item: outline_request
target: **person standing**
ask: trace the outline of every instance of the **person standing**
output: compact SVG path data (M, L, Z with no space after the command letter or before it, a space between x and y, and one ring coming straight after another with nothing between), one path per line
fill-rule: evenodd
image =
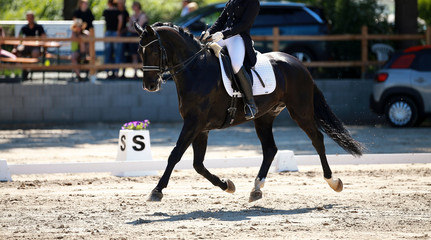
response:
M72 34L80 37L85 38L89 36L95 32L92 31L93 27L93 22L95 19L93 14L89 6L88 0L79 0L78 4L78 8L73 12L73 19L74 21L72 30ZM79 62L83 61L85 62L87 54L89 53L89 42L79 42L79 53L75 52L77 51L72 51L72 60L77 60L74 62ZM81 25L85 29L80 29L80 33L75 25ZM77 72L77 76L79 76L79 69ZM80 77L77 78L81 81ZM80 54L77 56L75 55Z
M189 9L188 4L192 1L188 0L183 0L182 3L183 6L182 9L180 16L182 16L180 17L184 16L189 13Z
M117 8L117 3L112 0L108 0L108 7L104 10L103 14L106 24L105 37L114 37L118 36L119 29L121 29L122 21L122 17L120 12ZM105 49L104 50L104 64L110 64L114 63L114 54L122 54L120 49L118 48L118 44L111 42L105 42L104 45ZM116 78L118 74L118 69L113 69L111 74L109 69L107 70L108 74L108 78Z
M126 37L127 35L127 24L129 20L129 14L125 6L125 0L118 0L117 3L117 9L119 10L121 19L119 19L120 22L117 31L117 36L120 37ZM124 63L125 49L125 44L122 42L116 43L117 45L115 55L115 63L119 64L120 63ZM125 78L125 70L127 69L123 69L123 72L121 78Z
M77 19L81 19L85 24L86 22L86 30L89 30L93 28L93 22L95 19L93 14L90 8L89 7L88 0L80 0L78 6L78 7L73 13L73 20Z
M250 34L250 30L253 24L255 19L259 12L260 6L259 0L229 0L216 22L206 31L202 32L201 38L207 39L211 34L212 41L217 43L222 47L226 46L228 50L236 79L237 79L244 97L245 118L248 120L254 119L258 111L257 107L255 103L252 91L252 80L249 73L251 68L255 65L257 60Z
M141 27L145 28L145 27L148 23L148 18L144 11L142 11L142 7L140 3L136 1L135 0L132 5L133 14L131 15L128 23L127 26L128 33L127 34L128 37L137 37L139 36L134 28L134 22L137 22ZM132 58L132 63L138 64L138 55L137 51L138 47L138 43L129 43L128 46L128 51ZM134 77L137 78L137 72L135 68Z
M72 64L76 64L83 63L85 62L86 54L86 46L85 42L81 41L76 42L75 41L71 42L71 46L72 58L71 57ZM86 30L86 22L79 18L75 18L71 27L72 35L72 37L78 39L82 37L87 37L88 35L88 30ZM86 79L81 78L79 67L73 70L75 71L77 81L85 81Z

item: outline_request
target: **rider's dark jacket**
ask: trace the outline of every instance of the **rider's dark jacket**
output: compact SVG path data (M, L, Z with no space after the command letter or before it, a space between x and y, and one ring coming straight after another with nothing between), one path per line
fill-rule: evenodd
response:
M221 31L226 39L238 34L242 37L245 45L246 53L244 61L244 65L248 70L255 65L257 60L256 55L254 51L252 40L250 34L250 30L253 24L255 19L259 12L260 6L259 0L229 0L226 5L221 14L217 20L208 31L210 34L214 34L216 32Z

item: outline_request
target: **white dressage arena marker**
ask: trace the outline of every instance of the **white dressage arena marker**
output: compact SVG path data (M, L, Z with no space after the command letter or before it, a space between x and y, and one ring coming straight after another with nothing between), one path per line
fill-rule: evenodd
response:
M151 148L150 141L150 135L148 130L120 130L119 137L118 141L117 160L122 162L127 161L145 161L152 160ZM157 171L129 171L127 172L114 172L113 175L118 176L124 177L145 176L153 176L157 175Z
M276 165L275 165L277 173L278 172L286 172L284 171L294 172L298 171L297 161L294 155L294 152L289 150L285 150L281 151L278 151L277 155L275 157Z
M11 176L8 165L7 164L6 160L0 160L0 182L5 182L12 181Z

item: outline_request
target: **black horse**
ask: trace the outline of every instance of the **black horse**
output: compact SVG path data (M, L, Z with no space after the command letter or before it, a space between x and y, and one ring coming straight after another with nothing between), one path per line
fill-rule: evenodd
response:
M151 92L158 91L163 81L162 75L168 71L176 84L179 104L179 110L184 122L181 132L176 144L169 157L165 172L149 197L148 201L159 201L163 198L162 190L167 187L170 176L175 166L180 160L187 148L192 144L194 157L193 166L197 172L206 178L213 184L230 193L235 192L235 187L231 180L223 180L209 172L203 164L207 146L208 132L213 129L218 129L246 122L242 103L238 103L238 108L232 125L226 125L227 111L231 104L231 98L227 93L222 83L219 62L215 55L203 44L192 35L181 28L168 23L157 23L144 29L135 24L135 28L141 38L138 51L142 58L144 66L143 88ZM250 195L250 201L255 201L262 197L261 189L271 164L277 152L277 148L273 137L272 128L274 120L284 108L288 109L291 117L308 136L320 157L325 179L336 192L342 191L343 185L341 179L333 179L332 175L325 153L324 138L321 130L331 137L335 142L352 155L358 156L362 155L362 145L353 139L342 123L334 114L327 104L323 95L314 82L310 74L303 64L294 57L280 52L265 53L270 60L276 76L276 90L271 94L255 97L259 112L254 120L255 129L261 142L263 153L263 161L256 179L254 187Z

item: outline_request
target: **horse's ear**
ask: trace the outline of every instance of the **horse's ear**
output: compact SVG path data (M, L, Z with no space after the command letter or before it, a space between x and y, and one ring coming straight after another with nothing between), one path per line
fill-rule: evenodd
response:
M156 35L153 28L149 25L146 25L145 28L147 32L151 35Z
M141 36L144 30L135 20L134 24L134 28L136 32L137 32L139 36Z

